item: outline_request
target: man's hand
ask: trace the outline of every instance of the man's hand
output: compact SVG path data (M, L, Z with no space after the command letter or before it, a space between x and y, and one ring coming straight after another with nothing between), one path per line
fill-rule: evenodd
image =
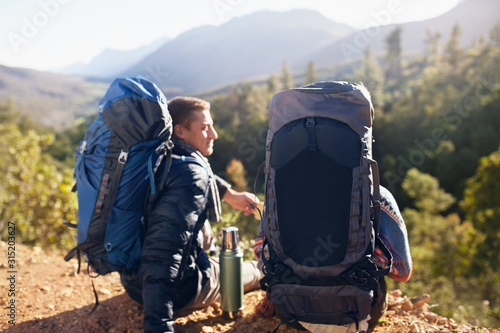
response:
M225 201L233 207L244 212L244 214L248 216L250 214L255 212L257 204L261 201L253 194L248 192L242 191L244 192L238 192L230 188L225 192L223 199Z
M269 318L270 317L274 316L275 312L275 308L274 305L268 297L266 295L259 303L255 308L255 310L254 314L259 317Z

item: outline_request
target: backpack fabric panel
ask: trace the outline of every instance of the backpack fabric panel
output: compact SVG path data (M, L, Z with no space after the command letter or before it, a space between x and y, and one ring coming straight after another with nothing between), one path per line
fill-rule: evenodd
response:
M107 149L111 135L111 133L105 124L97 118L89 127L86 132L84 141L76 151L75 158L76 156L75 175L77 185L78 207L78 219L77 240L78 244L82 243L86 240L98 193L103 169L105 164Z
M357 315L361 318L367 318L371 310L371 305L373 297L373 292L365 292L357 287L351 285L329 286L308 286L293 284L281 284L275 286L271 296L271 300L276 306L281 313L290 314L291 312L296 320L314 323L341 325L349 324L353 322L353 318L345 315L350 312L353 317Z
M307 86L300 88L285 90L274 95L270 103L268 116L269 122L269 128L266 143L268 147L275 131L281 128L284 124L297 119L307 117L327 117L338 120L350 126L358 135L362 137L366 131L371 129L373 123L374 113L369 94L367 90L358 86L341 82L342 89L339 94L336 84L328 83L321 83L315 85Z
M140 142L153 138L161 137L170 138L171 134L171 118L168 112L167 101L164 95L155 84L141 77L134 78L116 79L111 85L99 104L99 108L100 112L99 116L108 127L124 146L131 146Z
M351 197L353 168L359 164L360 148L358 137L348 126L333 119L315 118L317 151L309 151L305 118L293 121L274 134L273 151L279 153L271 155L271 166L275 171L276 208L279 217L280 241L283 246L283 252L289 254L291 259L306 266L328 266L340 263L346 255L345 251L338 254L337 248L346 249L348 244L339 244L348 240ZM332 219L346 221L341 227L327 222ZM279 156L280 152L289 152L285 161ZM303 201L313 204L306 206L300 205ZM292 137L298 139L296 143L287 139ZM292 206L287 205L288 202L300 203ZM286 147L293 147L295 155ZM309 170L305 174L302 170ZM339 142L346 143L340 146Z

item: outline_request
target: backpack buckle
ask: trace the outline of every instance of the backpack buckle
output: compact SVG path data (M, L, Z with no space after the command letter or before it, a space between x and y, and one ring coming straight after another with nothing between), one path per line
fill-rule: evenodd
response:
M125 164L127 160L128 156L128 152L124 152L122 149L121 151L118 159L118 163L123 164Z
M162 154L166 154L168 150L172 150L174 146L173 142L170 140L162 142L155 150L155 153L158 155L164 153Z
M353 267L350 271L346 273L346 277L351 283L352 284L362 289L370 289L370 287L369 283L371 278L372 278L370 274L364 270L358 267Z
M86 151L87 145L87 141L83 141L80 147L80 154L82 154Z

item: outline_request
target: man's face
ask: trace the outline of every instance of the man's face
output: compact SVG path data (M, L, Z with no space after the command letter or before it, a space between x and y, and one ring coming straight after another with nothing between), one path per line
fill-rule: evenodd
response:
M213 126L213 122L209 110L205 109L206 110L195 111L193 119L190 125L189 129L179 124L176 125L176 129L173 130L177 137L188 143L200 151L205 156L210 156L213 152L213 142L218 136Z

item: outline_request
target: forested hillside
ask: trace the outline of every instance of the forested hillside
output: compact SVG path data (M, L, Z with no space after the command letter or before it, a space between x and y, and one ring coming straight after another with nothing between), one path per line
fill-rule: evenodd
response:
M312 61L302 73L291 73L285 61L281 73L258 84L247 82L219 92L200 96L211 101L213 115L219 135L211 161L215 171L229 179L237 188L250 190L264 158L268 103L273 94L280 90L320 80L346 80L363 82L371 92L375 106L374 157L379 161L383 184L395 194L407 224L414 263L414 274L409 282L392 284L410 296L430 293L437 304L433 310L445 316L490 327L500 326L500 154L500 24L492 26L490 36L485 36L472 47L465 49L460 46L461 28L457 23L449 39L441 40L439 31L428 32L425 53L405 59L401 44L402 29L396 27L386 38L384 54L375 54L370 47L366 48L364 58L357 62L352 73L346 75L339 67L322 71ZM72 247L74 234L61 224L63 220L75 222L76 210L75 195L71 192L73 153L90 119L63 132L55 133L31 125L17 114L12 105L4 101L0 109L0 155L0 177L5 180L0 187L0 222L17 221L17 238L25 244L57 247L67 249ZM240 227L243 239L248 245L257 232L259 223L252 217L245 217L224 207L226 211L222 224L235 224ZM261 195L263 191L263 175L256 181L256 192Z

